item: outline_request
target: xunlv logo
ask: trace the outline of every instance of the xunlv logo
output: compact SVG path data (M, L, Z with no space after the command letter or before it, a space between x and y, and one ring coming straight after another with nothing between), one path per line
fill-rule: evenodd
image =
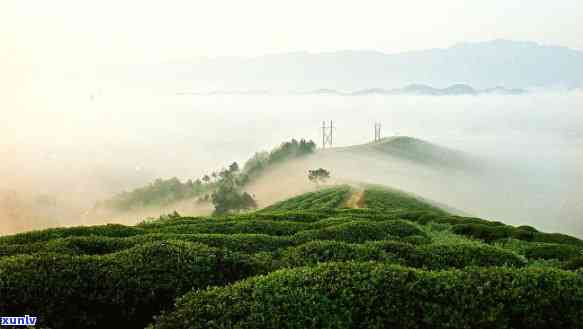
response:
M17 317L0 317L0 325L5 326L9 326L7 325L14 326L33 326L36 324L37 318L38 317L34 317L27 315L23 316Z

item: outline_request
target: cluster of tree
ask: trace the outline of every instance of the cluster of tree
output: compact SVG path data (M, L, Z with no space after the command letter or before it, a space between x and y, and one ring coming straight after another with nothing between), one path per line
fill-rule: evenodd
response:
M146 186L138 188L128 192L123 192L113 197L98 204L97 205L119 210L128 210L135 208L156 205L167 205L179 200L192 198L208 192L211 187L208 183L204 183L199 179L194 181L190 179L184 182L180 181L177 177L167 179L158 179Z
M200 179L190 180L183 182L177 178L166 179L158 179L149 185L126 192L121 193L108 200L98 203L97 207L104 207L124 211L139 207L167 205L180 200L196 198L198 203L213 202L218 213L222 213L230 211L239 211L252 204L252 198L248 195L239 192L243 186L258 176L269 166L289 159L313 153L317 145L312 141L291 139L291 141L285 142L270 152L259 152L246 162L241 170L238 164L234 163L227 169L203 175Z
M175 209L173 212L166 214L162 214L158 217L148 217L139 223L138 225L143 225L155 222L166 221L172 220L174 219L178 219L182 217Z
M315 183L317 187L326 182L330 177L330 172L327 170L323 168L318 168L320 169L310 170L308 172L308 178L311 182Z
M242 191L243 185L240 178L239 165L234 161L228 168L221 171L218 173L219 178L216 189L211 196L212 202L215 208L215 214L224 214L232 212L239 212L244 210L253 209L257 207L256 201L249 193Z
M241 179L244 184L259 176L267 167L276 163L310 154L314 152L316 148L316 144L312 141L308 141L304 139L299 140L293 139L291 141L282 143L281 145L270 152L259 152L246 162L242 170Z

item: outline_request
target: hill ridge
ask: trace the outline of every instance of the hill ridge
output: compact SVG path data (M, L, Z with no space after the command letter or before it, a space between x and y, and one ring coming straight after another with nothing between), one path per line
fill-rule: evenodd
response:
M433 143L419 138L407 136L392 136L385 137L378 141L373 141L362 144L337 147L321 150L325 152L346 152L375 153L390 156L419 164L437 166L440 168L479 170L480 160L476 157L467 153Z
M316 89L324 87L352 90L361 89L371 85L393 87L415 83L421 81L427 84L442 87L462 82L481 89L490 88L501 83L510 88L556 87L560 86L571 88L583 86L583 52L569 48L547 46L535 43L498 40L487 42L465 43L447 48L435 49L389 54L376 51L342 51L318 53L282 53L250 58L215 58L177 64L168 68L182 72L196 72L197 78L202 81L219 82L227 90L243 86L247 89L263 90L267 87L279 90L292 90L298 86L309 89ZM541 60L534 61L533 57Z
M265 328L309 327L315 323L328 323L332 319L343 328L352 328L351 318L338 317L338 313L358 316L365 327L384 328L388 322L414 328L436 327L462 328L511 323L515 327L543 328L552 327L575 327L574 319L583 318L583 279L576 270L583 267L583 241L569 236L542 232L528 226L517 227L479 218L455 216L407 193L379 187L364 186L364 208L346 208L345 200L354 189L347 186L332 186L318 191L300 195L260 211L216 217L166 217L132 226L110 225L50 229L0 237L0 310L37 315L39 326L60 329L77 327L92 328L114 327L135 328L206 328L211 321L218 328L242 327ZM484 287L477 303L462 302L475 301L475 287ZM549 302L567 307L548 307Z

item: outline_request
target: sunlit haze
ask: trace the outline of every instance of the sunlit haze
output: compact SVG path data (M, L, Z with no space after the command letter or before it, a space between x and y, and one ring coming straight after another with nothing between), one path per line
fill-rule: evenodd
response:
M69 210L54 213L44 226L77 224L79 214L103 199L162 177L197 178L232 161L245 162L255 151L268 150L293 137L319 140L321 120L335 120L337 147L370 142L372 122L383 121L385 136L408 135L490 158L537 168L541 181L570 186L560 192L565 204L554 203L538 213L537 224L560 213L572 223L581 206L569 196L575 186L567 184L580 177L583 120L581 116L583 76L582 2L574 0L555 1L550 11L546 0L469 2L460 0L434 1L238 1L122 1L5 1L0 4L1 75L0 168L3 190L26 195L55 195ZM484 94L453 96L367 94L369 88L396 90L414 83L443 88L457 84ZM526 208L507 209L490 205L470 208L478 214L516 222L528 221ZM438 196L434 185L428 196L464 209L453 195ZM401 187L424 196L423 185L401 183ZM520 95L484 95L497 86ZM553 219L546 227L570 233ZM362 91L362 96L347 96ZM583 234L579 225L575 234Z

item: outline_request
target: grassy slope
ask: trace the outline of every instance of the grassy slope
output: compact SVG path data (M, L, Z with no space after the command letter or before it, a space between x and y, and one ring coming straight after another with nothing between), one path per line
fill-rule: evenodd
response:
M456 214L485 216L498 219L510 224L517 225L528 224L550 231L563 231L583 238L583 233L573 221L577 218L575 209L571 206L563 207L565 198L569 198L565 190L560 190L553 182L560 182L559 175L554 178L543 174L525 170L518 170L523 163L516 161L513 165L476 159L471 155L434 144L408 137L387 138L380 142L321 150L303 159L291 161L269 171L250 186L249 190L257 196L262 207L270 205L298 194L313 190L306 178L307 170L322 167L327 169L331 172L333 183L348 184L363 182L393 187L420 195L428 199L437 201L441 206Z
M314 191L314 186L306 178L307 171L319 167L329 169L332 174L331 184L346 184L357 185L361 182L395 186L410 191L417 191L432 200L436 200L435 204L457 214L473 213L474 205L459 198L460 192L443 188L443 180L449 180L458 188L468 185L467 178L482 170L473 157L464 153L417 139L403 136L383 139L379 142L353 146L319 150L314 154L301 159L296 159L273 167L245 188L256 196L260 206L265 207L300 194ZM464 202L453 206L449 201ZM472 205L466 210L467 205Z
M152 316L166 312L153 326L157 328L203 328L213 323L216 328L243 327L327 327L347 328L395 326L412 328L517 327L572 327L583 320L583 288L581 272L571 272L583 265L581 258L582 241L565 235L542 233L531 227L515 227L478 218L455 216L417 197L398 191L368 185L364 192L364 209L342 209L352 190L346 185L298 196L257 212L216 218L200 217L170 219L133 226L111 225L43 230L0 238L0 310L13 314L36 314L42 325L58 328L79 327L98 328L123 324L127 328L142 328L152 321ZM550 305L559 305L562 313L557 315ZM176 309L173 301L181 296ZM387 296L383 291L395 292ZM483 291L478 297L476 289Z
M387 178L391 185L399 185L408 190L419 190L414 186L406 185L417 181L416 185L423 185L423 191L430 191L431 179L443 179L442 174L435 174L434 169L448 171L475 168L468 166L470 157L457 151L410 137L395 137L384 139L380 142L332 149L317 152L308 156L277 163L269 168L244 188L255 196L260 207L266 207L299 194L315 191L314 185L307 180L307 170L319 167L330 169L332 174L331 184L339 184L364 181L386 183ZM208 203L198 203L193 199L188 199L177 202L135 209L128 212L109 211L105 209L94 210L85 216L85 224L100 223L105 218L112 222L124 224L134 223L142 218L158 216L162 213L170 213L175 210L181 213L201 215L209 215L212 211L212 205ZM359 166L364 163L368 164L365 171ZM462 214L462 211L451 208L456 213ZM431 193L428 197L435 198L435 193ZM279 184L272 184L275 180Z
M416 138L404 136L397 136L395 137L384 138L379 141L366 144L342 148L340 150L356 153L374 153L381 154L424 165L435 166L447 169L478 169L478 160L471 156L462 152L421 140Z

